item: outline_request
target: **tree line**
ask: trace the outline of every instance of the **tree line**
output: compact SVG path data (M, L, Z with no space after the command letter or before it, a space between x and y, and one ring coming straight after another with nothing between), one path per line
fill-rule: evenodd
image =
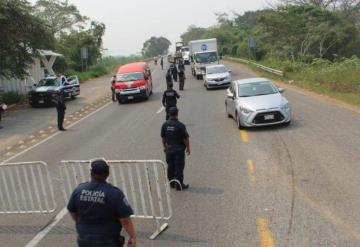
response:
M27 66L32 62L33 56L36 56L36 49L42 49L53 50L64 55L64 57L57 60L56 66L58 71L64 71L69 69L80 70L83 62L90 66L94 64L101 57L102 47L102 38L105 32L105 24L91 20L87 17L81 14L75 5L69 4L68 0L38 0L33 6L27 0L0 0L0 28L2 35L0 42L0 75L8 78L13 77L23 77L27 75ZM85 46L88 50L88 57L86 61L82 61L80 49Z
M249 58L259 60L270 59L285 60L293 62L310 63L317 59L323 59L331 61L341 58L347 58L360 55L360 4L358 0L282 0L272 7L264 10L252 11L241 14L236 13L231 17L226 13L216 13L217 25L207 28L192 26L180 37L186 43L192 39L210 38L214 37L218 39L220 52L226 55Z

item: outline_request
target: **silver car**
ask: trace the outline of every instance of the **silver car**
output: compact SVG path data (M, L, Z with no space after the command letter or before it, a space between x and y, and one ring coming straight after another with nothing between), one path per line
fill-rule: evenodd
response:
M291 108L286 98L281 93L285 90L277 87L269 80L264 78L250 78L241 80L233 81L227 91L227 95L225 103L227 115L234 118L239 128L246 127L264 126L278 124L290 124L291 120Z
M227 87L230 85L232 78L229 70L223 65L208 65L210 66L206 66L205 75L203 76L204 80L204 85L207 89L212 88Z

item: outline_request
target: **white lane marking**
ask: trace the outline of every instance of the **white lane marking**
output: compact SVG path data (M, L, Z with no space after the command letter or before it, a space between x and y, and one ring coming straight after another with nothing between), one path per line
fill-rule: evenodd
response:
M34 247L53 229L67 214L67 209L65 206L55 217L52 223L48 225L37 234L26 246L27 247ZM60 132L57 132L47 138L36 144L11 157L1 162L0 164L3 164L8 162L25 153L33 149L41 144L46 142L56 136L60 134ZM107 107L109 105L114 103L110 102L99 108L85 117L75 122L68 126L68 127L72 127L86 119L90 117L96 113Z
M27 152L44 143L56 136L60 134L62 132L57 132L44 139L40 142L24 150L9 158L1 162L0 165L7 163L12 160ZM70 128L81 122L86 119L90 117L101 110L108 106L109 105L114 103L112 102L110 102L108 103L100 108L99 108L85 117L69 125L67 128Z
M68 212L66 207L64 207L55 217L51 223L52 224L50 224L39 232L25 247L34 247L49 233L52 229L54 227L62 220L62 218L66 216Z
M165 108L163 106L155 113L160 114Z

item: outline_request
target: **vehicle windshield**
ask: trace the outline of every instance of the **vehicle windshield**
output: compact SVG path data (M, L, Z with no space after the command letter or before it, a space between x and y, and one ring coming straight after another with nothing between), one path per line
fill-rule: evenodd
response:
M217 55L217 53L215 52L208 52L206 53L201 53L195 54L195 59L197 63L209 63L216 62L218 60Z
M207 74L215 74L222 73L226 73L227 71L225 67L226 66L217 66L215 67L207 67Z
M60 79L58 78L46 78L48 79L44 79L40 80L37 86L39 87L44 86L60 86L61 84Z
M121 74L117 74L117 80L115 81L120 82L136 81L138 80L144 79L144 76L142 72L137 72L133 73L129 73Z
M182 52L186 52L190 50L189 49L188 47L185 47L181 49Z
M238 89L239 97L248 97L264 95L279 93L278 92L277 88L270 82L268 81L264 81L262 82L258 82L243 84L238 85Z

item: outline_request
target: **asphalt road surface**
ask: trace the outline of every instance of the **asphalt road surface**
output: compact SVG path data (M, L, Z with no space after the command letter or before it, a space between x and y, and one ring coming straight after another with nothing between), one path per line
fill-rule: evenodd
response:
M225 90L205 90L202 81L192 78L187 67L187 80L178 105L180 109L179 118L186 124L191 137L192 155L186 159L185 182L190 184L190 189L184 192L171 191L174 215L170 222L170 228L154 241L147 240L154 227L151 221L135 220L138 233L139 246L175 247L180 246L259 246L263 247L284 246L314 247L323 246L360 246L360 148L360 114L288 89L285 93L293 108L293 120L291 125L238 131L234 121L225 115ZM157 113L161 107L161 96L165 86L165 71L161 71L158 66L153 70L154 94L149 101L120 105L116 103L106 103L101 110L57 136L11 161L24 161L41 160L48 163L55 185L59 175L57 168L60 161L66 159L89 159L100 156L109 159L164 159L160 138L160 129L165 117L165 112ZM30 215L0 216L0 246L25 246L63 207L61 193L56 185L55 194L59 203L57 212L50 215ZM74 222L66 215L36 246L66 247L75 246ZM240 65L228 63L235 79L257 76Z

